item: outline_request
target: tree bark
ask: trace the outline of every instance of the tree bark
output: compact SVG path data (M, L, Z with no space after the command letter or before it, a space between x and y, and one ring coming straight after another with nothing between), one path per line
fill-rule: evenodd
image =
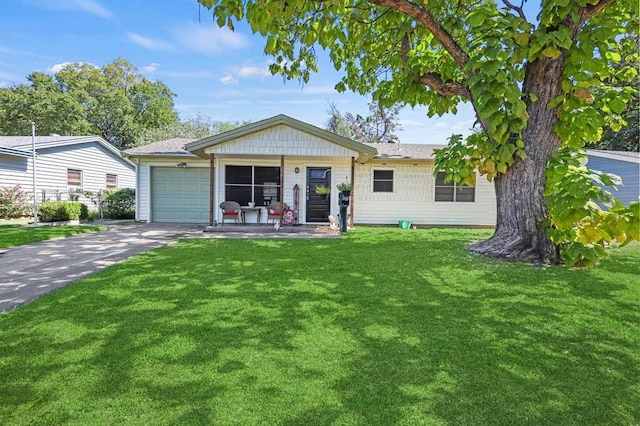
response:
M547 108L548 103L561 93L561 86L564 56L555 60L544 58L530 63L527 69L523 86L524 95L535 94L538 98L536 102L528 102L529 119L523 135L527 157L524 161L518 158L505 174L499 174L495 179L495 186L497 205L497 220L495 233L490 239L469 246L469 251L485 256L537 264L558 263L559 259L555 245L548 237L545 228L538 227L541 220L548 218L544 196L545 182L545 171L548 160L562 143L552 129L557 122L556 110Z

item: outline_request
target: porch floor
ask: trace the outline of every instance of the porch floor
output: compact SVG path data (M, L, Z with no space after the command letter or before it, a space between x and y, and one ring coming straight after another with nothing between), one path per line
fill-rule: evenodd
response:
M203 231L206 237L221 238L340 238L340 233L339 229L331 229L328 224L310 225L311 224L292 226L294 225L281 225L279 229L275 229L274 224L249 224L241 225L226 223L224 225L208 226Z

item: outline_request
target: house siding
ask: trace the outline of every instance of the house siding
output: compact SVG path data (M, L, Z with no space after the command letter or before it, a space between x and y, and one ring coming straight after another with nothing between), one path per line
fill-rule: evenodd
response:
M42 202L42 190L46 192L46 199L56 199L56 193L63 194L61 199L66 199L68 193L67 178L67 169L74 169L82 170L82 188L87 191L97 192L106 188L106 173L118 175L118 188L135 188L135 168L98 143L88 142L85 143L38 149L36 162L37 174L37 195ZM4 156L0 156L6 158L0 158L0 186L9 188L19 183L25 191L32 193L32 163L31 158L8 159Z
M608 187L604 188L609 191L624 204L627 205L633 201L639 201L640 193L640 165L636 162L623 161L610 158L606 158L589 155L587 164L590 169L596 170L617 175L623 180L623 184L618 186L616 191Z
M22 189L31 193L32 183L32 163L31 158L4 155L0 154L0 187L12 187L16 185L21 185Z
M318 137L284 125L278 125L271 128L256 132L246 136L205 149L205 153L243 155L276 155L326 157L345 157L358 156L357 152L340 146Z
M354 223L359 224L392 224L402 220L410 221L415 224L431 225L463 225L494 226L496 222L496 199L493 185L483 178L478 176L474 202L435 202L435 182L433 161L414 164L390 164L374 163L359 164L356 170L353 198L354 206ZM393 192L373 192L373 170L394 170Z

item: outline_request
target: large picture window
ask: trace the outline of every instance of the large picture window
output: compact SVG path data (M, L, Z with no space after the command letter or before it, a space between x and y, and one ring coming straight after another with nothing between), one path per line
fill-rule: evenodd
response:
M236 201L242 205L246 205L250 202L254 202L258 205L267 205L273 201L280 201L280 167L248 166L235 166L229 165L225 167L225 176L226 180L225 189L225 201Z
M373 170L373 192L393 192L393 177L394 173L393 170Z
M435 188L435 202L475 202L475 188L465 185L459 185L454 182L445 182L445 172L439 172L436 177Z

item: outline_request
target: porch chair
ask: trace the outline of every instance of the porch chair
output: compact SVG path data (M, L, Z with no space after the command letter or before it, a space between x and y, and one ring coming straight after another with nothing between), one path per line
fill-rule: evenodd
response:
M285 211L288 207L286 203L274 201L270 203L267 207L267 224L271 220L280 222L284 209Z
M240 215L241 211L239 203L234 201L223 201L219 206L222 211L221 227L224 223L225 218L233 218L236 224L240 224Z

